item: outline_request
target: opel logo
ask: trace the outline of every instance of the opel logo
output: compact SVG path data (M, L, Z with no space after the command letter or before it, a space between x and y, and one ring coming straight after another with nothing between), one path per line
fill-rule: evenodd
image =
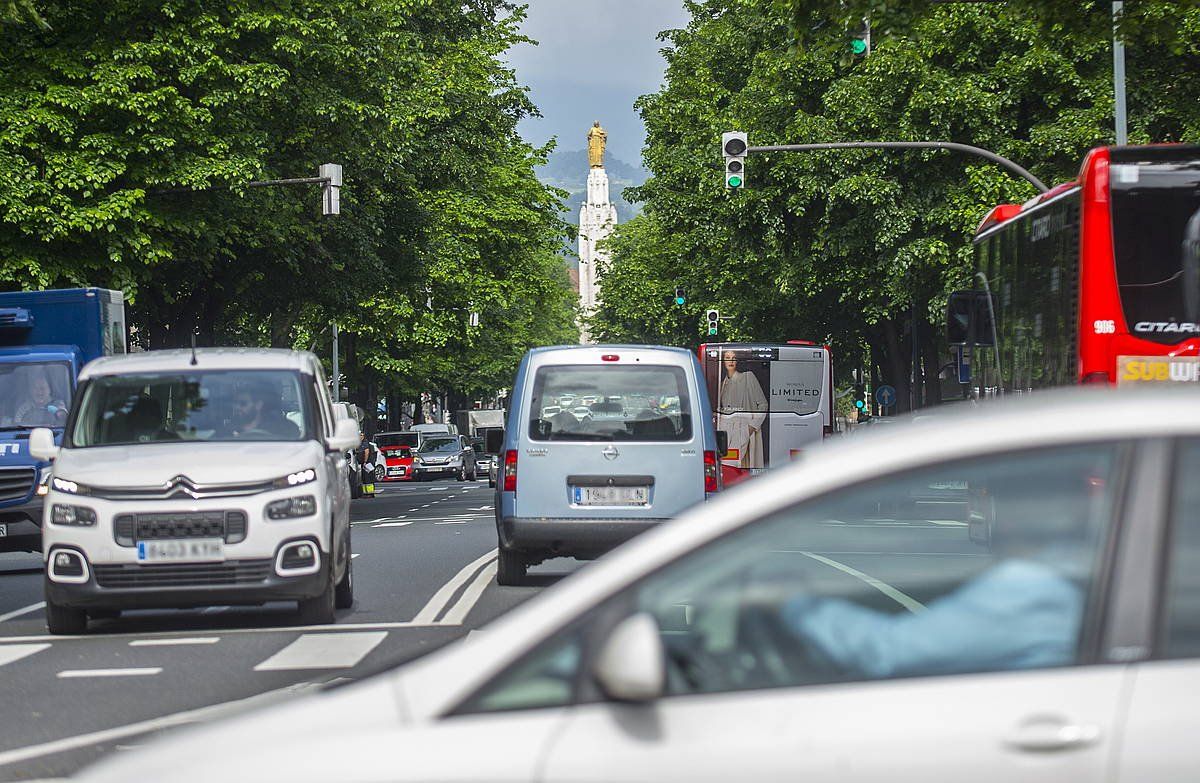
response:
M616 459L619 455L619 450L615 446L609 445L601 452L605 459L610 460L610 461Z

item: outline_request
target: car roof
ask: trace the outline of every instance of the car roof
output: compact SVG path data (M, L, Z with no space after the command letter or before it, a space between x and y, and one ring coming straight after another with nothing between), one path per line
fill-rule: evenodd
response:
M681 348L662 346L627 344L589 344L581 345L547 346L530 349L529 354L530 361L540 365L557 364L600 363L603 355L620 354L642 358L652 357L660 363L690 366L695 359L691 351Z
M268 348L196 348L194 362L192 349L178 349L147 351L99 358L87 363L80 375L80 380L98 376L166 372L193 372L209 370L291 370L313 373L318 359L310 352Z
M848 485L942 461L1065 444L1144 438L1200 435L1200 409L1194 389L1136 391L1080 388L1054 391L963 407L917 425L901 424L865 433L860 437L834 439L806 452L805 458L741 484L647 532L490 623L487 633L426 657L398 670L412 710L434 714L453 706L544 637L629 584L703 544L787 506Z

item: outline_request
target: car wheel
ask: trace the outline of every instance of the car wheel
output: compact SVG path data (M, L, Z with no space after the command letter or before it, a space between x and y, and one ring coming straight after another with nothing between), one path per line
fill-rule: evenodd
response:
M336 588L331 575L319 596L298 601L298 621L300 625L321 625L334 623L335 597Z
M381 483L385 481L386 477L386 469L382 466L375 466L375 480L377 483Z
M338 583L335 589L335 609L347 609L352 608L354 601L353 572L353 558L351 557L347 563L345 572L342 579Z
M59 605L47 600L44 610L49 633L55 635L77 635L85 633L87 629L87 615L86 610Z
M498 549L497 572L497 584L505 586L519 586L525 583L527 572L527 564L523 555L518 551L506 549L502 546Z

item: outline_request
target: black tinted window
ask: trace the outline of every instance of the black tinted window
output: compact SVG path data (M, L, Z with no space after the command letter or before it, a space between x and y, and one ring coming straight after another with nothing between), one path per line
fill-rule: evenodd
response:
M1191 440L1181 448L1174 478L1174 496L1172 506L1169 575L1163 654L1168 658L1200 657L1200 483L1193 478L1200 469L1200 441Z

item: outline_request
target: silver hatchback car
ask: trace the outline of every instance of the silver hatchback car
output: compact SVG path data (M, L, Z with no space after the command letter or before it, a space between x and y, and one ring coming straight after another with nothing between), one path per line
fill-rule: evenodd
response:
M521 361L513 387L498 478L496 512L499 546L497 582L509 585L522 583L528 566L559 555L590 559L702 500L720 489L718 440L697 357L684 349L651 346L592 345L531 349ZM586 416L576 413L583 399L593 400Z

